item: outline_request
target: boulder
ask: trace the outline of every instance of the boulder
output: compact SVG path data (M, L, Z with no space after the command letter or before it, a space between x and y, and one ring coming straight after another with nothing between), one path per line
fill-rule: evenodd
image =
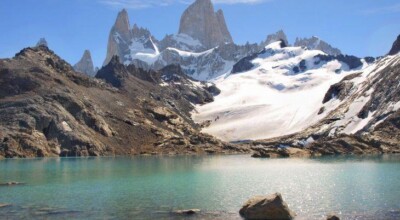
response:
M284 202L280 193L275 193L275 194L264 196L256 196L248 200L239 211L240 215L244 218L248 220L255 220L259 219L270 220L274 219L275 220L289 220L294 218L297 215L289 209L287 204Z
M340 218L338 216L331 214L327 216L327 220L340 220Z

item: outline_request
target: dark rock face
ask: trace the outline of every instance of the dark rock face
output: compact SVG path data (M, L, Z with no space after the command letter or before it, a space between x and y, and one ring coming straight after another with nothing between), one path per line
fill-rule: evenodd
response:
M248 56L238 61L233 67L231 73L234 74L248 71L255 67L254 66L254 65L251 61L258 57L259 54L254 54L250 56Z
M399 35L396 40L393 44L393 45L389 53L389 55L394 55L400 52L400 35Z
M327 103L329 101L334 98L336 98L340 100L344 100L344 98L346 98L350 91L353 87L354 86L352 82L344 81L342 81L338 83L331 86L325 96L323 100L323 104Z
M297 215L289 209L287 204L283 200L281 194L276 193L271 195L265 196L257 196L250 199L243 205L239 212L241 216L248 220L257 220L261 219L270 220L291 220Z
M327 220L340 220L340 218L338 216L334 215L328 215L327 218Z
M337 60L341 62L346 63L349 67L349 69L354 69L362 66L362 64L361 59L354 56L346 55L318 55L314 57L317 59L314 64L318 64L321 60L322 61L328 62L336 59Z
M154 81L138 78L148 72L138 68L123 66L116 57L93 78L75 72L71 66L44 46L21 50L13 59L0 60L0 158L24 157L71 156L98 156L144 154L188 154L242 152L246 150L220 141L210 136L199 132L200 126L194 123L190 117L190 113L193 109L192 99L184 94L196 93L203 94L202 99L196 100L200 103L212 100L212 96L201 86L194 86L188 78L183 78L178 83L179 77L174 79L180 87L174 87L172 82L166 86L161 86L163 73L154 71L151 75ZM175 67L168 71L180 71Z
M124 81L128 76L129 75L124 65L119 62L119 58L115 55L108 64L100 70L98 72L95 77L101 79L103 79L108 83L118 88L122 87Z
M303 72L307 70L306 62L307 61L303 60L298 64L300 65L293 67L293 72L297 74L298 73Z

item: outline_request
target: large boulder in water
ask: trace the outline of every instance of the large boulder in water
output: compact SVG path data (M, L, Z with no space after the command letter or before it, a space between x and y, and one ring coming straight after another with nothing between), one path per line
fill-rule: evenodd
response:
M333 214L331 214L327 216L327 220L339 220L341 219L337 216Z
M271 219L278 220L291 220L297 215L289 209L287 204L284 202L280 193L276 193L271 195L265 196L256 196L248 200L239 211L240 215L244 218L248 220L273 220Z

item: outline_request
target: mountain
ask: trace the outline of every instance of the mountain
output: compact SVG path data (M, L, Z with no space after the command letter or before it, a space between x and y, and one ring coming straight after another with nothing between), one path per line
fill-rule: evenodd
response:
M317 37L314 36L310 38L296 38L296 40L294 44L294 46L299 47L305 47L311 50L320 50L329 55L338 55L342 54L340 50L336 48L333 47L326 42Z
M180 21L179 34L185 34L189 36L194 39L199 40L201 44L205 46L205 49L210 49L225 43L232 43L233 41L226 24L222 9L215 12L211 0L197 0L187 8L184 12L182 16Z
M193 117L198 123L207 122L207 126L202 131L230 141L248 141L253 147L255 157L264 157L304 155L369 154L394 153L400 153L400 83L400 54L383 57L369 63L365 60L342 55L336 56L328 55L319 50L312 50L302 47L282 47L282 42L275 42L267 47L261 52L240 60L242 71L232 73L215 81L216 85L221 91L214 102L196 106Z
M74 65L73 67L75 71L80 72L92 77L96 74L92 59L91 54L89 50L85 50L83 55L79 62Z
M393 44L393 45L389 53L389 55L395 55L399 53L400 51L400 35L399 35Z
M109 38L107 57L105 64L109 62L113 56L117 55L122 63L126 65L132 64L143 69L150 70L148 69L160 70L169 65L179 64L187 75L198 80L209 80L219 76L230 71L234 63L244 57L256 52L261 48L256 44L247 44L242 46L231 43L225 43L207 50L205 46L198 40L186 34L182 33L174 35L167 35L163 40L159 41L153 37L148 30L134 25L132 29L129 28L129 19L126 10L122 10L119 14L114 25L111 30ZM195 8L202 6L207 5L211 8L214 14L213 7L205 1L198 1L188 8L196 6ZM197 9L187 9L186 13L195 13ZM221 18L222 13L215 13Z
M167 67L160 71L147 71L131 66L124 66L115 55L107 65L100 70L94 78L75 72L72 67L45 46L24 49L11 59L0 59L0 157L11 158L15 157L84 156L126 155L139 154L161 154L242 152L240 148L222 142L208 135L199 132L200 127L191 120L190 114L195 104L203 104L213 100L212 93L217 91L212 84L195 81L189 78L176 66Z
M262 47L264 47L272 43L279 41L284 41L282 42L286 45L289 45L289 43L286 35L283 30L279 30L279 31L273 34L268 35L265 41L261 42L260 45Z
M48 44L45 38L40 38L36 45L37 46L46 46L47 48Z
M129 63L133 60L136 59L136 55L142 52L147 53L152 53L156 54L158 50L153 41L153 38L150 32L146 29L140 28L135 24L131 30L130 25L128 14L124 8L118 15L114 25L111 30L109 36L107 50L106 60L103 62L106 66L113 56L117 55L121 61L125 63Z
M325 92L334 84L338 82L344 77L350 74L355 73L368 66L364 60L353 57L337 56L330 56L319 50L311 50L300 47L285 47L284 43L280 41L269 45L262 51L242 59L234 65L232 71L214 81L221 92L216 98L214 102L196 107L193 117L199 123L210 121L210 126L202 130L226 141L235 141L251 139L255 140L278 137L298 132L319 121L324 115L316 115L321 108Z

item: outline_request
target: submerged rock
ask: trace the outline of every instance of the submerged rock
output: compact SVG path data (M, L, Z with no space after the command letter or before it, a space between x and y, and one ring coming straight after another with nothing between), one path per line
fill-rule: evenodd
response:
M12 205L10 204L0 203L0 208L8 207Z
M294 218L297 215L289 209L287 204L284 202L280 193L276 193L271 195L265 196L256 196L248 200L239 211L240 215L244 218L248 220L252 220L263 219L267 220L271 219L278 220L289 220Z
M21 185L25 185L25 183L18 182L12 181L13 182L1 183L0 182L0 186L10 186Z
M190 209L186 210L177 210L172 213L176 214L189 215L191 215L198 214L200 211L200 209Z

